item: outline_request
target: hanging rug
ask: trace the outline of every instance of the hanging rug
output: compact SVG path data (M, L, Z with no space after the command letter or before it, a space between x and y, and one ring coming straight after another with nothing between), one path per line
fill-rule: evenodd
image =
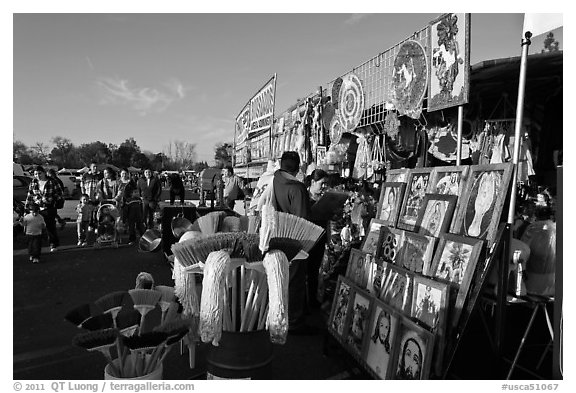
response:
M418 42L413 40L409 40L402 44L394 61L393 82L393 89L396 108L401 115L406 115L416 119L419 118L422 111L422 101L427 90L428 70L428 63L426 53L424 47Z
M340 121L345 132L352 132L358 125L361 119L363 113L365 102L364 94L362 84L359 78L355 74L351 73L343 77L343 78L338 101L338 106L337 110L340 116Z

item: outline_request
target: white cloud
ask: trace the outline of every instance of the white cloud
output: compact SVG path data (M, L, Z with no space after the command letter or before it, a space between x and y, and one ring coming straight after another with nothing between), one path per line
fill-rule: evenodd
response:
M109 78L99 78L96 82L101 94L100 99L100 104L105 105L118 105L127 106L144 116L153 112L163 112L174 102L182 99L186 96L184 87L177 79L172 79L165 83L165 92L151 87L131 87L128 80L117 78Z
M369 15L370 14L364 13L357 13L353 14L343 22L347 25L354 25L358 23L363 19Z

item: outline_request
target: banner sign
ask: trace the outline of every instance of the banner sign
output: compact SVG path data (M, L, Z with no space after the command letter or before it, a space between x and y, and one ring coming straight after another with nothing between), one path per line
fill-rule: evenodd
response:
M234 152L234 165L241 165L249 163L253 161L265 160L269 158L270 150L270 134L274 116L275 91L276 87L276 73L249 101L236 118L235 127Z

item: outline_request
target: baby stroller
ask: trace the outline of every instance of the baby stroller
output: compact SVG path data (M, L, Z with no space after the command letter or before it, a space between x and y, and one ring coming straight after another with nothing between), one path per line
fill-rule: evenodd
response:
M114 201L102 201L96 212L96 238L95 247L110 246L117 248L119 244L118 223L120 219L120 214L119 210L116 206Z

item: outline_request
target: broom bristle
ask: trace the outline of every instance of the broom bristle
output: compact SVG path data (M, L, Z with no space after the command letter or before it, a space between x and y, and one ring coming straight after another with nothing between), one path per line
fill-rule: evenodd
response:
M114 345L115 341L119 335L118 329L113 328L98 330L86 333L82 333L78 334L74 337L72 341L73 345L83 348L87 350L93 350L105 346L109 346Z
M201 239L192 239L172 245L172 251L179 263L185 267L193 265L205 261L209 254L214 251L219 251L223 249L236 249L238 243L247 235L241 232L228 232L226 233L217 233L208 235Z
M139 335L135 335L128 337L122 337L123 342L129 349L134 350L151 348L156 347L166 340L168 336L165 332L153 331Z
M141 317L140 313L136 310L132 308L126 308L119 313L116 318L117 327L119 330L123 330L127 328L139 325Z
M95 316L93 316L84 321L81 325L82 328L93 331L104 329L112 328L114 324L112 315L108 313L104 313L106 314L102 314Z
M324 232L323 228L303 218L287 213L281 212L277 212L277 225L272 237L283 238L288 238L298 240L301 244L301 249L308 253L320 238Z
M79 326L85 321L92 316L90 309L90 304L83 304L69 311L64 317L68 321L76 326Z
M149 289L132 289L128 291L128 292L135 306L146 305L151 306L155 306L159 301L162 295L162 293L158 291Z
M257 234L259 231L261 220L260 216L249 216L248 221L248 223L247 232L251 234Z
M240 232L241 230L241 224L240 219L239 217L231 216L227 216L223 218L220 231L223 232Z
M94 302L96 306L104 312L106 312L112 309L122 306L122 303L126 294L126 291L115 291L101 297Z
M159 300L166 302L172 302L175 298L175 292L174 287L170 286L161 285L157 285L156 287L155 285L155 290L161 292L161 299Z
M198 225L202 233L207 234L213 234L217 232L219 228L221 220L226 214L225 212L217 211L215 212L211 212L197 219Z
M191 318L179 318L174 320L164 323L154 328L153 331L158 331L163 332L170 336L177 334L183 330L187 331L191 328L193 323Z

